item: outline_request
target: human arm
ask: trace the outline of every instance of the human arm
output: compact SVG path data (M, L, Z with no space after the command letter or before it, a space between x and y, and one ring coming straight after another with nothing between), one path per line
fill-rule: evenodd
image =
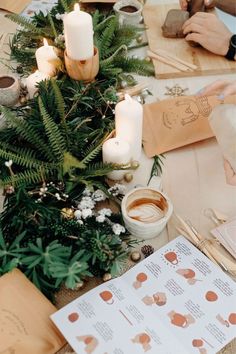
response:
M223 22L218 19L214 14L202 12L198 12L185 22L183 26L183 33L187 36L184 38L188 41L193 41L199 43L203 47L213 53L223 56L227 54L229 48L229 44L232 34L229 29L225 26Z

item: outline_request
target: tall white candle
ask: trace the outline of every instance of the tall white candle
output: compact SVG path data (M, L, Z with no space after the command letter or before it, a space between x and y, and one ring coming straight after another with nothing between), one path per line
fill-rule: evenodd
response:
M128 143L117 138L111 138L104 143L102 148L103 162L117 164L127 164L129 163L131 158L131 154L130 147ZM121 180L125 174L125 170L115 170L108 174L109 178L113 180Z
M116 136L124 141L128 142L131 148L131 158L134 160L139 160L141 154L142 142L142 136L143 114L143 108L141 104L135 100L131 98L127 93L125 99L117 104L115 108L115 120Z
M46 39L44 39L44 45L38 48L35 53L37 64L39 71L48 75L51 76L55 75L56 69L59 59L57 55L53 46L48 45L48 43Z
M33 98L34 95L37 91L37 83L38 83L43 80L49 79L50 76L37 70L37 71L32 74L26 78L26 84L30 98Z
M68 57L74 60L84 60L88 59L92 57L94 53L93 34L93 28L92 19L91 15L83 11L80 11L79 5L75 3L74 11L71 12L65 15L63 19L64 24L65 44Z

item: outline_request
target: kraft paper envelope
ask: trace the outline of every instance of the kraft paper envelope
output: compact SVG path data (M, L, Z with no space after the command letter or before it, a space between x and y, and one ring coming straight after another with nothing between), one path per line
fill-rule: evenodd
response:
M45 298L45 297L24 275L21 271L16 269L11 272L4 275L0 278L0 354L54 354L65 344L65 340L48 317L58 310Z
M31 3L31 0L0 0L0 9L8 11L13 13L17 13L18 14L22 12L27 5Z
M215 96L205 97L207 96L183 96L166 100L155 103L144 105L143 141L144 150L147 156L150 157L199 141L215 136L214 135L209 125L208 118L214 107L223 103ZM236 94L225 98L224 103L232 103L236 104Z

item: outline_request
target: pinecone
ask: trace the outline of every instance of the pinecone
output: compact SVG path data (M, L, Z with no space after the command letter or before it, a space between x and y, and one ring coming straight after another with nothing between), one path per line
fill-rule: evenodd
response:
M150 245L145 245L141 247L141 251L143 254L145 258L146 258L151 255L154 251L154 248Z

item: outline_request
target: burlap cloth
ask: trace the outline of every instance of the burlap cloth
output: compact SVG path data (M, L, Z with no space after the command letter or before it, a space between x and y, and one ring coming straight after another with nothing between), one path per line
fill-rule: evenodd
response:
M97 278L92 278L94 279L89 280L82 289L74 291L63 288L56 296L56 305L58 309L64 306L78 297L84 294L88 291L102 283L102 280ZM236 354L236 339L235 339L230 343L224 348L217 354ZM69 346L71 345L67 345L61 349L57 354L75 354L74 350ZM126 271L127 270L133 266L133 263L128 263L126 267Z

